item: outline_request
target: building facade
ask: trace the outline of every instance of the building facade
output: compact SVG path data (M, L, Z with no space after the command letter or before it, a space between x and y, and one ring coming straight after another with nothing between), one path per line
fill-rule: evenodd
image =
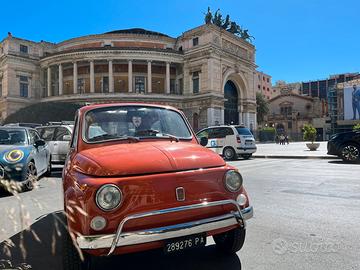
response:
M312 124L317 130L317 140L324 140L326 131L324 128L325 121L324 114L324 108L321 106L322 102L320 99L300 95L294 92L282 90L281 94L273 98L269 102L269 113L266 119L266 125L275 128L278 135L283 133L289 135L292 140L302 140L302 129L305 124Z
M307 82L303 82L301 83L301 87L300 94L327 100L329 89L335 88L338 83L342 83L350 81L354 79L359 76L359 73L346 73L342 74L330 75L329 78L322 80L311 81Z
M353 126L360 123L360 110L357 111L354 107L352 103L353 103L350 97L353 87L360 88L360 75L352 80L340 83L329 89L328 96L329 114L328 125L328 129L327 133L330 135L341 132L352 130ZM346 111L350 111L350 115L347 114ZM346 91L351 92L346 95ZM353 117L352 113L356 113Z
M256 91L260 93L262 93L263 97L267 100L269 100L274 97L276 96L276 94L274 90L273 92L272 85L271 76L260 71L256 71L255 81Z
M211 125L219 124L242 123L252 129L256 129L256 102L255 79L257 75L255 61L255 47L242 39L212 24L206 24L185 32L181 36L174 38L161 33L136 28L74 38L56 44L42 41L35 42L13 37L10 33L0 44L0 88L1 92L0 107L1 119L4 120L8 115L29 104L53 101L84 103L124 102L137 101L172 105L183 110L195 130Z

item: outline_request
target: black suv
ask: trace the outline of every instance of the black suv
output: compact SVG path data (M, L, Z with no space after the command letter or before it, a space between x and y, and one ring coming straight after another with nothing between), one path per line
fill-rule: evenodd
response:
M358 131L353 131L341 133L336 134L332 136L328 142L327 149L329 155L334 155L338 156L347 162L360 162L360 130L356 130Z

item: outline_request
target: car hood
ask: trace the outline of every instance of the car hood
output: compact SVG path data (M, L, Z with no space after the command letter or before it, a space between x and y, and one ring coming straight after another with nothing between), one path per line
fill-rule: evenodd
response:
M77 154L74 159L74 165L76 170L87 175L100 176L120 176L139 175L177 171L181 171L204 168L224 166L226 164L219 155L197 144L186 142L181 142L159 141L153 142L146 141L142 142L123 144L118 144L94 148L85 150Z
M22 162L26 161L26 157L30 154L31 150L31 146L17 145L0 145L0 164L7 163L5 159L3 158L6 153L12 150L21 150L25 153L24 154L25 159L24 157L21 161L18 162Z

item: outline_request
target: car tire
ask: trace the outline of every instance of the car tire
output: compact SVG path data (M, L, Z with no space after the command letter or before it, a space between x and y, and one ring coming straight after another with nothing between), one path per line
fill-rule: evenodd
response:
M251 156L252 158L252 154L245 154L241 156L246 160L250 158Z
M352 143L348 143L343 146L341 150L341 158L346 162L355 162L360 161L360 147L357 145Z
M62 243L62 256L63 270L89 270L94 269L94 258L90 255L83 253L84 260L81 259L78 249L75 247L72 239L69 233L65 231Z
M47 177L51 176L52 166L52 161L51 156L50 154L49 164L48 162L47 169L44 175Z
M243 246L244 242L245 242L246 230L242 228L237 228L230 231L216 235L212 236L216 244L216 247L219 251L230 254L233 254L240 250Z
M24 182L22 185L22 191L29 191L33 189L34 187L34 185L37 180L37 170L34 162L32 161L30 161L27 165L25 181Z
M223 156L225 160L234 160L236 156L235 150L234 149L230 147L226 147L223 151Z

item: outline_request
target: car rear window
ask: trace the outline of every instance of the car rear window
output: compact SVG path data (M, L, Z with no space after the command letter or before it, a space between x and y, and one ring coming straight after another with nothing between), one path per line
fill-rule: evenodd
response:
M238 130L239 135L251 135L251 136L253 135L249 129L244 127L236 127L237 132Z

